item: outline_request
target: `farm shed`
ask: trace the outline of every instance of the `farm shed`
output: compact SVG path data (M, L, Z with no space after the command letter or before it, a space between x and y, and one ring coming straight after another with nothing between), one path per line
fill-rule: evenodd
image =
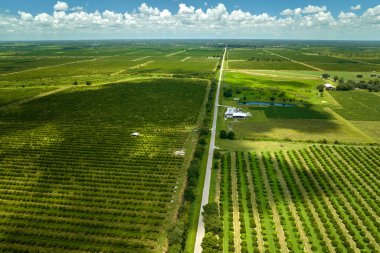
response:
M240 108L230 107L228 107L225 113L225 117L226 119L229 118L240 118L244 119L248 116L247 113L243 112L242 112Z
M335 86L332 85L328 83L324 84L325 89L330 90L335 90Z

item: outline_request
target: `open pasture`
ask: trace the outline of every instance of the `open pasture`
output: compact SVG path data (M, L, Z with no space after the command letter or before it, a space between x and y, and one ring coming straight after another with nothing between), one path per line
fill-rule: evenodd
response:
M227 129L234 131L239 139L246 140L266 140L289 141L318 142L325 139L331 142L337 141L351 143L367 143L370 141L363 134L354 129L348 128L346 124L340 120L328 119L310 119L310 115L305 119L287 119L279 118L254 120L256 114L261 112L259 111L251 111L253 120L225 122ZM314 117L325 117L325 114L318 115ZM297 115L292 116L297 118Z
M360 147L326 146L313 146L313 147L296 150L273 152L241 152L223 153L221 164L220 173L218 202L223 230L220 234L224 252L280 252L376 252L380 250L380 233L378 229L380 222L378 201L379 197L380 183L378 175L380 150L378 148Z
M232 102L235 97L238 97L242 103L245 97L247 102L252 101L270 101L273 96L276 102L287 102L296 103L311 102L319 100L319 97L317 96L315 87L323 81L313 78L300 78L289 76L275 76L275 74L261 75L255 75L255 73L240 71L227 71L224 75L224 82L223 89L224 91L231 88L233 92L231 98L224 98L224 101L228 102Z
M167 247L165 231L168 225L172 222L185 172L184 157L174 155L174 151L183 149L196 125L206 93L207 81L184 79L151 79L103 86L73 87L62 92L0 111L0 225L0 251L60 252L161 252ZM140 132L139 137L131 137L132 132Z

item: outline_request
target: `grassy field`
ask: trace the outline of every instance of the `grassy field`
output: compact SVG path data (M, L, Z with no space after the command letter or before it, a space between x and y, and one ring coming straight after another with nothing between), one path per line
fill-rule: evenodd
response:
M231 102L236 97L240 99L240 102L248 101L271 101L271 97L275 98L274 102L289 102L296 103L302 101L312 102L316 100L320 100L317 94L316 86L322 82L320 79L288 76L257 75L253 72L233 71L229 71L224 74L224 79L223 92L230 88L232 89L232 95L229 99L225 97L223 102Z
M378 230L379 222L379 208L377 204L379 185L379 180L374 165L378 166L377 158L380 154L379 148L332 146L311 146L313 147L295 150L272 152L240 152L224 153L222 160L219 203L221 212L220 218L223 224L222 243L224 252L233 252L237 248L242 248L241 252L332 252L346 251L375 252L379 250L380 234ZM237 225L232 223L234 215L240 217ZM232 201L231 196L238 196L238 201ZM233 236L240 236L239 241ZM237 180L237 187L233 183ZM237 240L241 245L236 245Z
M184 177L183 158L174 155L175 151L183 148L198 118L198 114L205 97L207 82L184 79L154 79L102 86L77 87L14 107L0 112L1 161L0 165L1 183L1 236L0 251L20 251L25 249L43 252L71 251L122 252L161 252L167 247L165 229L173 220L179 196L176 189L180 189ZM131 137L131 133L137 131L141 135L136 138Z

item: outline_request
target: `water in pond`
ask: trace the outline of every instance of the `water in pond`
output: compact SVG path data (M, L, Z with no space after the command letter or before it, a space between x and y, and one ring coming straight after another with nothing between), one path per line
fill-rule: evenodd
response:
M289 107L293 107L296 105L292 104L277 103L269 102L245 102L245 103L243 102L238 103L241 105L249 105L266 106L279 106L284 107L282 106Z

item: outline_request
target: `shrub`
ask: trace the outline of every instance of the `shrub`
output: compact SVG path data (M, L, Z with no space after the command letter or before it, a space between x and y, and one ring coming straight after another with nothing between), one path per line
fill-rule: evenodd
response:
M226 131L225 130L221 130L220 133L220 138L223 139L227 139L228 137L228 135Z
M323 73L325 74L322 74L322 78L326 79L330 77L331 76L327 73Z
M200 137L198 141L199 144L203 146L207 144L206 139L204 137Z
M219 151L215 151L214 154L214 158L216 159L220 159L222 155Z
M208 136L208 135L210 131L207 127L204 126L200 128L199 133L200 136Z
M86 85L91 85L93 83L90 81L86 81Z
M190 201L190 202L194 201L195 197L194 191L194 187L188 187L185 189L184 196L184 197L186 201Z
M228 98L232 97L233 94L232 89L228 88L230 89L225 90L223 94L224 96L224 97Z
M232 131L231 130L228 134L228 139L231 140L235 140L236 138L236 136L234 132Z

